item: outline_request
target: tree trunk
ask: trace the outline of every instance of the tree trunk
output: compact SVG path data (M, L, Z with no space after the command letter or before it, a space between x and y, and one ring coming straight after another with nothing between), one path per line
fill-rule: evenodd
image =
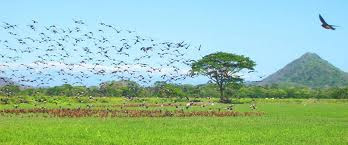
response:
M230 101L227 97L224 96L224 87L221 83L219 86L220 94L220 102L225 103L231 103L231 99Z
M223 101L225 100L224 93L224 89L222 84L219 85L220 95L220 101L224 102Z

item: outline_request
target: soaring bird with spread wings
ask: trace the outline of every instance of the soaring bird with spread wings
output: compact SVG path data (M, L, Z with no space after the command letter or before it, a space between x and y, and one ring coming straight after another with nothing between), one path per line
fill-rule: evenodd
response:
M322 24L321 26L326 29L333 30L337 29L334 27L338 27L339 26L331 25L330 25L327 23L326 22L320 14L319 13L319 18Z

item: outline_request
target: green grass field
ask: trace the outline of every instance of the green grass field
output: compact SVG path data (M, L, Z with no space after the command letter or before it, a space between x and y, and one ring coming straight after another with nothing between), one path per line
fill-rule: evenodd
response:
M267 113L262 116L222 117L148 117L132 118L128 117L116 118L100 118L94 117L72 118L54 118L41 116L35 117L28 117L24 115L10 115L0 116L0 144L6 145L25 144L72 144L76 145L95 144L147 144L151 145L158 144L194 144L196 145L209 144L219 145L226 144L322 144L343 145L348 144L348 105L347 100L323 100L319 101L295 99L281 100L271 100L259 99L257 102L258 111ZM249 111L249 103L244 104L236 104L236 111ZM116 103L122 102L122 99L115 99L108 103L104 103L105 106ZM1 105L0 109L10 108L14 105ZM39 104L43 106L53 107L55 105L49 104ZM24 108L31 108L30 104L20 106ZM217 104L213 107L224 107L224 104ZM79 103L69 104L73 107L79 106ZM193 107L192 110L200 110L200 107Z

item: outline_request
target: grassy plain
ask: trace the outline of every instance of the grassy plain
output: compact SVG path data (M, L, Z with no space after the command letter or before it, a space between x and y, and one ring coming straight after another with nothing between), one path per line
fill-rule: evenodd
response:
M44 116L30 117L23 115L4 115L0 116L0 144L8 145L25 144L72 144L76 145L95 144L147 144L151 145L162 144L190 144L194 145L211 144L294 144L322 144L343 145L348 144L348 100L281 99L256 99L257 111L267 113L262 116L216 117L134 117L99 118L95 117L69 118L51 117ZM123 104L125 100L120 98L107 99L101 102L96 101L88 104L94 103L96 107L93 109L112 108L112 104ZM68 108L81 107L85 107L87 103L77 103L67 104L63 101L58 105L47 102L35 105L35 107L41 107L54 108L58 106ZM249 106L249 99L242 99L234 107L235 110L241 112L250 111ZM207 107L194 106L186 111L204 110L221 108L223 109L228 105L216 103ZM146 99L146 102L159 104L169 102L173 100L158 99ZM32 108L34 103L20 104L19 108ZM13 108L13 104L0 105L0 110ZM129 101L128 104L135 104L140 102L134 101ZM140 107L134 107L130 109L145 109ZM175 109L172 107L165 107L161 109ZM160 107L153 107L147 109L160 109ZM201 100L205 102L208 100Z

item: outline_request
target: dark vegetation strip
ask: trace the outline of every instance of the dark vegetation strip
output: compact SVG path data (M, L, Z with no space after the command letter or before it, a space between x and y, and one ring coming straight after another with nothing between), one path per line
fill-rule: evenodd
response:
M49 100L49 97L60 96L65 96L69 97L78 96L84 97L93 96L96 100L100 97L125 97L148 98L154 97L165 98L183 98L180 100L186 100L185 97L192 99L196 97L201 98L206 98L210 97L214 98L218 98L220 95L216 88L216 85L209 84L197 85L160 84L147 87L143 87L139 85L125 85L123 81L113 81L108 83L109 88L102 85L97 87L75 86L67 85L45 88L21 88L18 86L12 85L8 85L0 87L0 96L8 96L6 97L0 97L0 103L5 104L10 103L12 97L27 96L31 96L38 100ZM342 87L312 88L307 87L281 86L274 85L272 86L243 86L237 90L228 86L225 89L225 95L229 97L242 98L308 98L331 99L348 99L348 86ZM136 82L128 82L128 84L136 84Z
M190 112L182 110L171 111L155 110L103 110L81 109L41 109L35 108L37 109L9 109L1 110L0 113L1 116L11 115L17 115L32 114L47 114L51 117L66 117L70 118L91 117L99 117L103 118L110 117L193 117L197 116L214 117L227 117L250 116L261 116L266 113L260 112L245 112L223 111L190 111Z
M119 107L123 108L124 107L174 107L187 106L189 104L189 106L199 106L203 107L211 105L211 103L199 102L193 102L195 103L185 103L187 104L181 103L182 104L178 103L162 103L152 104L140 103L124 104L120 104L108 105L111 107L115 107L115 108ZM96 105L96 107L105 107L105 105Z

